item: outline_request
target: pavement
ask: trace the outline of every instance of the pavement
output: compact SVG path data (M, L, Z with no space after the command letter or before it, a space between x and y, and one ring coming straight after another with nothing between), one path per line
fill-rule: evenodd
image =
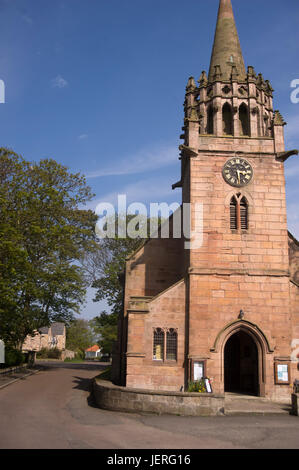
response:
M36 374L24 378L0 390L0 449L7 449L299 449L299 419L287 412L263 415L249 414L245 416L203 417L160 416L143 414L132 414L106 411L96 408L90 393L91 379L107 367L107 364L91 363L76 364L70 363L39 363L43 370Z
M279 403L273 402L265 398L258 397L247 395L241 395L233 393L225 393L225 414L228 416L245 416L250 414L261 415L289 415L292 409L291 402L291 397L289 403Z
M0 390L5 387L10 385L15 382L20 380L24 380L29 376L35 373L39 372L39 371L38 367L34 367L32 368L28 368L20 369L20 370L5 374L0 374Z

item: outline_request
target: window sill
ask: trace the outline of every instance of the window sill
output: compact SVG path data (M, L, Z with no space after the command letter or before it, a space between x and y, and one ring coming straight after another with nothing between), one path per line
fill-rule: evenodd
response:
M178 365L178 361L172 360L165 360L167 361L161 360L152 360L152 365L159 366L166 366L171 367L176 366Z

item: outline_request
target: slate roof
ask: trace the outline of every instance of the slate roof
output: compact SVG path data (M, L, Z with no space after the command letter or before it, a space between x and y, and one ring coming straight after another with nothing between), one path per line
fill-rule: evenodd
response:
M55 336L64 335L64 332L65 324L60 322L55 322L49 327L43 327L38 330L40 334L49 334L50 331L49 331L51 328L52 335Z
M40 334L48 334L49 330L49 328L47 327L42 327L44 328L40 328L39 331Z
M64 335L64 332L65 324L60 322L56 322L52 324L51 327L52 334L53 336Z

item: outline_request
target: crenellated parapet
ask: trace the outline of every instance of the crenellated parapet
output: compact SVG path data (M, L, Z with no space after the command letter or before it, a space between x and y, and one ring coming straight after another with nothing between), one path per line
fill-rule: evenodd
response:
M274 127L278 122L273 110L273 89L269 81L264 79L262 74L256 75L254 67L249 66L246 77L242 80L235 64L231 68L230 80L222 80L221 65L215 67L215 71L210 81L205 70L201 73L197 87L193 76L189 78L187 85L184 106L185 119L183 128L184 132L181 137L186 145L196 145L196 136L225 136L251 138L274 138Z

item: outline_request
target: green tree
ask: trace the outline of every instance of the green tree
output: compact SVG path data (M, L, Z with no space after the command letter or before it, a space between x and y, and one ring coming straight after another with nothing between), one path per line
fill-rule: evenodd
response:
M146 233L146 237L127 238L121 238L117 236L114 238L104 238L98 241L97 250L87 255L83 263L88 274L90 283L92 283L92 287L96 289L95 302L106 300L111 310L110 314L105 311L101 312L98 316L93 319L92 324L95 333L99 335L99 343L102 348L104 353L111 353L113 342L117 340L117 330L118 318L123 309L123 279L122 275L125 269L125 265L127 257L139 248L144 242L150 233L150 219L143 217L136 222L137 226L144 223L145 231L140 229L141 233ZM127 225L134 222L134 216L128 216L125 222ZM158 225L162 222L159 219Z
M94 318L91 322L91 326L94 332L98 337L98 342L101 347L101 353L107 354L111 354L113 344L117 339L117 333L118 313L115 311L109 314L105 311L102 311L99 316Z
M88 347L92 346L94 341L94 337L92 329L91 329L88 321L83 319L75 319L67 326L66 331L66 348L73 351L77 352L81 351L83 353Z
M80 261L85 254L95 249L95 237L94 228L97 219L94 212L81 208L93 197L83 175L70 173L67 168L50 159L46 159L34 164L28 162L13 152L2 148L0 152L0 326L0 336L5 342L19 348L27 335L33 334L35 330L54 321L63 321L67 323L73 319L74 313L79 313L80 307L84 301L87 283Z

